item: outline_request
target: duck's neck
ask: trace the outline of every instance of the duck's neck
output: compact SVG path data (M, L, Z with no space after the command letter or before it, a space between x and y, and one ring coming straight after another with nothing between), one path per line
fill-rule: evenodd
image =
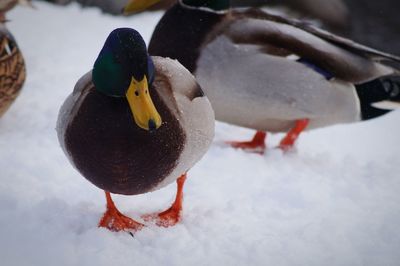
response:
M154 55L176 59L188 69L192 74L196 69L196 62L200 53L200 47L213 27L225 17L226 13L218 13L197 9L186 8L179 3L169 9L157 25L150 42L148 50L151 55Z

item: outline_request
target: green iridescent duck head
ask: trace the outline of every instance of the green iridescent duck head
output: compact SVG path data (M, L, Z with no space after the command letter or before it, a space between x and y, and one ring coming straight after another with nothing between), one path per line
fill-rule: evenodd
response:
M111 32L106 41L98 57L95 62L92 73L92 80L95 86L96 90L110 97L126 97L136 123L140 128L151 131L160 127L162 122L161 118L155 107L151 98L149 88L154 78L154 66L150 56L148 54L144 40L138 32L129 28L118 28Z

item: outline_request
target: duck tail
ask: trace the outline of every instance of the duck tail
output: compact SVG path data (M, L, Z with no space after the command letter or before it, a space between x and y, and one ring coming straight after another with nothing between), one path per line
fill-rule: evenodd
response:
M382 115L386 114L395 109L400 109L400 75L392 75L381 77L376 79L362 84L356 85L356 90L360 100L361 110L361 116L362 120L367 120L378 117Z

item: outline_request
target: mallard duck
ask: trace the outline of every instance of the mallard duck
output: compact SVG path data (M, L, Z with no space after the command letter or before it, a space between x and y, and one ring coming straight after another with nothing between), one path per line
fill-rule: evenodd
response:
M9 31L8 31L3 23L0 23L0 117L4 114L18 95L22 87L26 77L26 71L23 57L19 49L15 40Z
M301 22L270 14L258 9L230 9L229 0L181 0L167 11L154 30L149 46L149 53L153 55L167 56L178 60L193 73L213 105L217 120L257 130L255 137L250 142L229 142L233 146L239 148L254 149L262 153L265 148L266 131L273 132L288 132L278 147L285 150L290 149L301 132L306 129L313 129L339 123L348 123L375 118L390 111L382 108L382 101L400 101L399 88L400 84L399 71L382 64L377 60L387 60L400 61L399 57L381 52L361 45ZM135 12L135 4L142 0L136 0L126 7L125 12Z
M177 180L178 189L175 201L167 211L151 216L156 218L156 224L164 226L173 225L179 221L182 205L182 190L186 177L186 173L206 152L212 140L214 132L214 113L208 100L190 72L175 60L159 57L149 57L144 40L138 32L129 28L118 28L110 33L92 69L78 81L72 94L67 98L60 111L57 128L59 141L70 162L85 178L105 192L107 203L107 209L98 226L115 231L125 230L136 231L143 227L142 223L136 221L120 213L113 202L110 193L126 195L135 195L157 190Z

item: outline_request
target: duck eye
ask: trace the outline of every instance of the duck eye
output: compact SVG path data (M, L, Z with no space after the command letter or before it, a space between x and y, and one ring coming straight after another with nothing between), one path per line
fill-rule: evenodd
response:
M146 95L148 92L148 90L145 90Z
M139 96L139 92L137 91L135 91L135 95L138 96Z

